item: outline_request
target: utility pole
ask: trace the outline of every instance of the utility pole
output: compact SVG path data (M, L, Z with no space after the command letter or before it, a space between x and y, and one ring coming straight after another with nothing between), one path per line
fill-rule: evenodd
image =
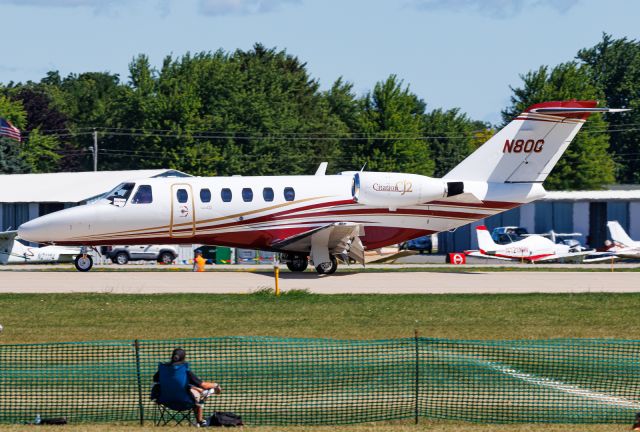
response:
M97 172L98 156L98 134L96 129L94 127L93 134L93 170Z

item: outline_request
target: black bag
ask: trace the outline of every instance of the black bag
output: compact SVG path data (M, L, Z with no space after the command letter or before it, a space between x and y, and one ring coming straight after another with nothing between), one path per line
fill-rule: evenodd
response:
M42 418L40 425L66 425L67 421L66 417L59 417L55 418Z
M242 420L240 416L234 413L230 412L215 412L208 418L208 426L214 426L218 427L222 426L229 427L243 426Z

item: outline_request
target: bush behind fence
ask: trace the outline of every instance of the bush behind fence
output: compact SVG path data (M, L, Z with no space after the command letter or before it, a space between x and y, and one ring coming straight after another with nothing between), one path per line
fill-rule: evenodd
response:
M417 418L494 422L629 423L640 406L640 341L597 339L522 340L516 341L476 341L417 338L356 341L321 339L293 339L262 337L221 337L200 339L117 341L15 345L0 345L0 422L13 423L32 420L36 416L66 416L70 422L96 422L153 420L157 413L149 398L151 379L159 362L167 361L174 347L184 347L192 370L203 379L220 382L225 392L208 401L204 411L233 411L242 415L246 423L268 425L309 424L339 424Z

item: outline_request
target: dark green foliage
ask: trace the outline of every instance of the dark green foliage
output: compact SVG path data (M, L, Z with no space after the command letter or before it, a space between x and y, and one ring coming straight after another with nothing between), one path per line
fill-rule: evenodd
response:
M0 140L0 174L11 174L28 173L30 172L29 165L23 158L21 153L20 144L14 140L3 137Z
M426 104L393 74L362 96L355 93L352 84L339 77L327 91L320 91L319 82L310 76L305 63L283 50L269 49L258 43L250 50L203 52L176 57L168 56L158 68L151 65L148 57L141 54L131 61L127 80L108 72L89 72L61 77L57 71L50 72L38 83L0 85L0 113L25 132L25 145L1 155L6 170L55 171L92 170L93 127L99 132L99 169L173 168L197 175L230 175L311 174L322 160L330 162L330 172L353 170L394 171L443 176L494 133L492 126L470 119L458 109L426 111ZM578 63L565 63L553 68L543 67L523 75L523 86L513 89L512 103L503 113L505 123L529 104L546 100L591 99L605 100L609 106L637 108L629 113L605 117L593 115L545 183L548 188L591 189L615 181L640 183L640 137L629 124L640 124L640 45L636 40L615 39L605 34L601 43L578 53Z
M434 177L442 177L452 169L474 150L473 142L476 132L485 130L489 126L476 122L472 122L464 113L460 113L460 109L455 108L447 111L436 109L424 116L423 135L430 137L429 142L435 165Z
M422 138L422 121L425 111L425 103L409 90L395 75L391 75L386 81L377 83L372 92L366 95L361 102L361 110L359 124L363 136L354 146L351 159L354 166L358 167L367 164L366 169L372 171L393 171L408 172L426 175L433 175L434 163L431 156L428 142Z
M593 80L604 93L604 98L609 106L619 108L633 108L629 112L612 115L607 118L611 129L618 132L610 134L610 145L611 151L617 163L617 180L621 183L640 183L640 136L635 127L625 127L625 125L638 125L640 121L640 42L625 38L614 40L611 35L604 34L602 41L593 47L579 51L578 58L591 68Z
M565 189L599 189L614 181L614 163L608 152L609 142L609 135L600 131L607 130L607 124L601 115L592 115L589 119L589 129L578 134L549 176L545 183L545 187L550 190ZM539 102L571 99L598 100L603 98L602 92L593 84L590 68L569 61L550 70L545 66L521 76L523 83L522 88L514 88L510 107L503 111L503 118L506 123L529 106ZM590 134L588 130L595 131Z

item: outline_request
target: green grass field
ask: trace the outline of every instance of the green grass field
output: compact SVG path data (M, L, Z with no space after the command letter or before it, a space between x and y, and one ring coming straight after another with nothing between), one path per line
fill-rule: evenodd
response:
M249 432L333 432L337 431L352 432L415 432L427 430L431 432L466 432L471 430L478 432L618 432L629 428L618 425L550 425L528 424L504 425L486 425L455 422L438 422L422 421L417 425L406 422L385 422L343 426L272 427L251 427L245 426L242 430ZM57 426L44 426L38 429L50 430L54 431L59 430L74 432L106 432L116 430L122 432L134 432L157 431L158 428L150 425L145 427L125 425L102 424L104 425L68 425L63 427ZM0 426L0 431L19 432L32 429L32 426L6 426Z
M319 337L349 339L380 339L412 336L416 328L421 336L432 337L475 339L501 339L583 337L639 338L640 332L640 294L595 294L457 295L318 295L293 291L278 298L266 292L246 295L215 295L195 294L171 295L53 294L0 294L0 323L6 328L0 336L0 343L17 343L117 339L162 339L180 337L203 337L231 335L263 335L289 337Z
M415 328L422 336L469 339L505 339L575 337L604 337L638 339L640 327L640 294L414 295L315 295L304 292L290 292L278 298L267 292L246 295L125 295L103 294L12 294L0 295L0 321L6 329L0 335L0 344L115 339L162 339L178 337L201 337L231 335L266 335L288 337L322 337L344 339L380 339L412 336ZM472 429L489 432L517 431L534 432L612 431L626 429L618 425L484 425L455 422L422 421L417 427L411 422L395 422L333 427L248 427L252 431L320 432L339 430L358 432L378 431L401 432L424 430L455 432ZM110 430L139 431L150 429L127 425L98 424L67 426L64 430L99 432ZM0 426L0 430L14 431L25 430L26 426Z

